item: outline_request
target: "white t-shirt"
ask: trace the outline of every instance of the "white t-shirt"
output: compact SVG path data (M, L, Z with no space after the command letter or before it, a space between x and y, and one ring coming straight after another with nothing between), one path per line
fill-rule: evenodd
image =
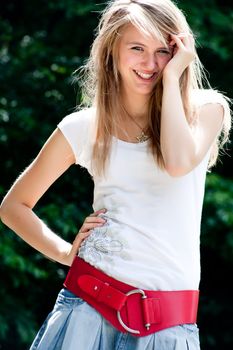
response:
M110 158L105 177L94 176L91 167L91 152L94 140L93 129L95 118L95 108L88 108L67 116L57 125L71 146L77 163L86 168L93 177L94 185L94 193L93 210L104 208L108 210L104 216L108 221L104 226L94 229L90 235L80 247L79 256L100 270L119 280L139 288L151 290L175 290L198 289L200 278L200 228L206 173L210 153L210 149L201 162L188 174L178 177L172 177L165 171L159 169L152 156L147 149L148 141L141 143L130 143L113 138L113 145ZM216 94L207 92L205 95L201 94L197 99L197 103L201 104L218 101L224 105L224 101Z

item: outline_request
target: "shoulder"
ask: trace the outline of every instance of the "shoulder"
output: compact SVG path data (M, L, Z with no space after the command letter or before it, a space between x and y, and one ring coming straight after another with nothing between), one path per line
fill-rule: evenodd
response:
M62 119L58 125L58 127L62 129L62 128L67 127L74 128L76 129L79 125L80 127L82 126L84 127L92 124L93 122L94 124L95 116L95 108L93 107L89 107L91 108L85 108L67 115Z
M75 112L65 116L57 126L57 127L62 133L66 140L70 145L75 156L76 162L86 167L86 163L84 160L84 153L88 153L90 149L91 145L93 141L93 137L95 129L95 118L96 112L95 114L96 109L93 107L89 108L86 108Z
M198 114L200 118L204 118L209 120L210 122L214 120L218 124L222 124L223 120L230 128L231 120L231 116L229 104L230 104L230 99L220 92L216 90L212 89L194 89L191 94L191 101L194 107L198 110Z
M212 89L193 89L191 93L191 100L192 104L196 107L200 107L204 106L208 104L220 105L222 106L224 110L229 108L230 99L227 97L222 93L216 90Z

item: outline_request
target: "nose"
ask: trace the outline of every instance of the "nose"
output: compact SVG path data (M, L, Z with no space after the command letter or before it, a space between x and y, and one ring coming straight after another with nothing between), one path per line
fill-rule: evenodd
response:
M154 54L149 54L144 57L143 66L148 72L153 72L158 68L158 64L156 55Z

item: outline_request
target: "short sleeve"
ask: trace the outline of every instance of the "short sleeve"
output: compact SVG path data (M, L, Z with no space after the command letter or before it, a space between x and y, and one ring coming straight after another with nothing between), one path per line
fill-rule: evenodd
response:
M70 145L75 157L75 163L81 165L89 170L90 165L92 148L93 142L93 137L95 118L95 108L87 108L71 114L65 116L57 126L64 136Z
M193 90L192 98L192 102L193 102L195 106L200 107L206 104L213 103L217 103L221 105L223 107L224 111L224 116L223 121L225 125L225 128L229 129L230 128L231 120L231 114L229 105L228 101L229 99L221 93L215 90L211 89L201 89L199 90Z

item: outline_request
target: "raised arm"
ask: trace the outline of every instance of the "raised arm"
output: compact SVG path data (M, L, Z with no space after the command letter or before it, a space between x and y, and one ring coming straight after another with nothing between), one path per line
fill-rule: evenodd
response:
M183 104L180 91L179 80L186 67L192 62L196 55L194 45L194 40L192 36L188 34L181 34L177 36L172 35L171 45L175 45L174 54L173 58L169 61L164 70L163 75L163 92L161 116L161 134L160 136L161 150L167 172L172 176L182 176L189 172L198 165L215 140L221 130L224 114L224 109L219 103L213 103L205 104L199 108L198 123L195 133L191 130L184 112Z
M211 103L205 104L199 108L198 123L196 130L193 133L186 119L184 111L178 82L173 80L168 79L164 85L165 87L163 98L161 125L161 147L166 169L171 176L182 176L189 172L199 164L213 143L215 139L221 130L221 128L224 116L224 109L220 103Z
M1 221L14 231L24 240L33 247L51 259L67 265L71 265L75 249L72 245L65 241L49 229L38 217L32 210L35 205L41 197L46 191L56 180L60 176L76 161L71 147L68 143L60 130L56 129L47 141L35 159L24 171L15 182L5 197L1 205L0 210Z

